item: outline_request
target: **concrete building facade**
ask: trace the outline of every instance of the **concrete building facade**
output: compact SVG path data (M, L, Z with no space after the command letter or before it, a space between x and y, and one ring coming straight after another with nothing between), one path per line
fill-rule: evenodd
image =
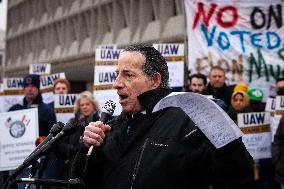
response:
M133 43L142 43L183 42L186 34L184 9L183 0L8 0L8 6L6 42L5 77L14 77L23 76L28 73L28 65L35 63L51 63L52 73L65 72L68 79L72 81L84 81L89 83L93 83L93 69L95 57L95 50L99 45L106 44L117 44L118 48Z
M3 80L4 74L4 69L5 53L5 31L1 31L0 29L0 82L4 81Z

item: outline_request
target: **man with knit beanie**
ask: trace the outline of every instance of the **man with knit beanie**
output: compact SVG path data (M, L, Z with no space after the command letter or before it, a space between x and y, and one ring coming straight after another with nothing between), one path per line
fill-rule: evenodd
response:
M56 123L56 118L54 113L48 106L48 105L43 102L42 96L40 92L40 75L30 74L24 78L23 84L24 90L24 95L23 104L17 104L12 106L9 110L9 111L13 111L26 109L33 108L38 108L38 114L39 132L39 136L46 136L48 135L50 130L54 123ZM24 177L28 177L29 173L29 169L25 169L19 176L20 178ZM22 184L19 184L19 189L24 189L26 185Z
M42 96L40 92L40 75L30 74L24 78L23 84L24 90L24 95L23 104L17 104L13 106L8 110L11 111L20 110L24 109L33 108L38 108L39 126L39 135L42 136L47 136L53 124L56 123L56 119L55 115L51 109L43 102Z

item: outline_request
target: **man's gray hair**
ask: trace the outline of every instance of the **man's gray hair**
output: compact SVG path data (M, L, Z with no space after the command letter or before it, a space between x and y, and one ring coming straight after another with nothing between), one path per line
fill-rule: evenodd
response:
M142 54L145 58L145 62L142 67L143 72L147 77L152 78L153 78L155 73L160 73L161 77L161 81L160 88L169 88L169 83L168 85L169 79L169 75L167 63L165 59L158 50L151 46L139 44L132 44L134 45L127 46L124 50L123 52L127 51L130 52L138 52Z

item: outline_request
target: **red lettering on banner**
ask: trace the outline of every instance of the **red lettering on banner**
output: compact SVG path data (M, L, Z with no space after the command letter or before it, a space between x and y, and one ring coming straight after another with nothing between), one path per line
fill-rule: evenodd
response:
M238 17L238 12L236 8L232 6L224 6L217 11L217 15L216 18L217 24L224 28L228 28L233 26L237 23ZM195 15L194 20L192 27L192 29L195 29L199 20L203 18L203 22L206 27L210 26L209 25L210 20L215 11L217 4L213 3L210 4L210 7L207 15L204 9L204 5L202 2L198 2L197 7L197 11ZM228 15L228 12L231 12L232 19L227 21L225 19L224 21L224 16ZM227 12L227 14L224 13Z
M232 6L226 6L222 8L221 7L217 14L217 22L220 26L224 28L228 28L233 26L237 23L238 17L238 13L236 8ZM224 17L222 16L227 14L222 14L227 11L230 11L232 14L232 20L228 21L224 21L222 18Z
M217 4L212 3L211 5L210 3L210 8L207 16L205 15L204 8L204 4L202 2L198 2L197 14L196 12L195 16L194 21L192 28L193 29L195 29L196 26L198 21L201 16L203 17L203 22L207 28L209 26L209 22L214 12L216 7L217 7Z

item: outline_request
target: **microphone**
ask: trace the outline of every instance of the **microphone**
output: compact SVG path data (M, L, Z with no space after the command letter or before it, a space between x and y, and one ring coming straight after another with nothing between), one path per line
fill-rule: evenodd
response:
M102 107L102 111L101 116L99 120L100 121L104 123L105 124L110 119L113 114L116 107L116 104L111 100L107 100L103 106ZM88 151L87 156L90 156L93 150L94 146L91 146Z
M29 166L35 161L38 159L44 154L51 148L53 147L59 142L67 135L69 135L75 132L76 130L76 121L75 121L71 119L70 121L66 123L62 129L62 131L58 133L55 137L53 137L47 142L40 147L42 148L40 148L29 156L24 161L20 166L15 169L15 172L7 179L15 178L18 174L20 172L24 169ZM62 122L61 124L63 124Z
M33 154L45 144L53 137L55 136L61 131L64 126L65 125L61 122L57 122L59 123L54 124L52 128L51 127L50 132L48 136L36 147L33 151L25 160L31 156Z

